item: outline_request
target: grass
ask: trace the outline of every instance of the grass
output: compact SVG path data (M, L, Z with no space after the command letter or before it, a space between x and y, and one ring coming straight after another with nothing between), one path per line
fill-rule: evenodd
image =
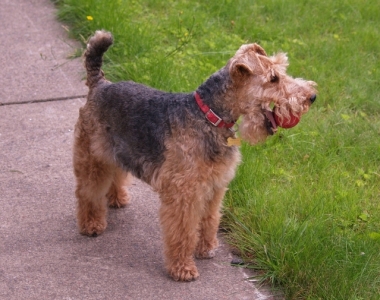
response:
M317 101L298 126L290 130L283 130L263 144L253 147L242 145L243 161L226 197L223 225L228 231L228 239L242 254L249 265L259 271L264 280L282 289L287 299L378 299L380 292L380 93L379 85L380 71L380 25L378 0L352 0L311 2L304 0L267 0L251 1L211 0L206 2L141 0L137 1L107 0L58 0L59 18L68 24L73 37L83 41L97 29L103 28L112 31L115 37L115 44L106 56L105 72L111 80L131 79L167 91L192 91L212 73L223 66L243 42L259 42L270 54L281 50L288 53L290 60L289 74L314 80L319 84L319 93Z

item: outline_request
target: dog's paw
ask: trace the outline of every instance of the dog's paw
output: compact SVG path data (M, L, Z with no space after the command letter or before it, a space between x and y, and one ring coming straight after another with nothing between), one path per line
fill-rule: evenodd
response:
M81 234L93 237L95 237L99 235L104 232L107 226L107 222L104 220L91 220L80 226L80 230Z
M197 269L194 263L189 265L176 266L172 267L169 271L170 276L176 281L191 281L196 280L199 276L198 270Z
M108 206L112 208L120 208L125 207L128 203L130 199L130 198L126 191L120 189L120 190L117 191L115 190L110 191L107 195L108 202Z
M214 257L215 255L215 249L211 249L213 250L196 251L195 253L195 257L199 259L209 259Z
M215 255L215 251L216 249L219 245L218 239L215 237L215 238L208 242L202 239L199 240L197 247L194 254L196 258L201 259L209 259L214 257Z
M129 200L128 194L122 197L113 195L109 195L111 196L108 196L108 206L112 208L120 208L124 207L128 204Z

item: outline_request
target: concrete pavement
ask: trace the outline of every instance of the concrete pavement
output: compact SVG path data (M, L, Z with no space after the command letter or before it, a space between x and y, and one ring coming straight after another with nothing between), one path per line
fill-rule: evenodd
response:
M66 58L79 46L67 37L65 30L55 19L55 8L49 0L3 0L0 9L0 39L2 75L0 79L0 283L0 299L274 299L269 293L257 288L245 279L247 275L242 269L230 266L232 256L223 242L213 260L198 260L197 265L201 275L197 281L189 283L174 282L166 275L163 264L162 245L157 214L159 203L157 196L148 186L136 180L131 189L132 201L126 208L109 212L109 224L105 233L97 238L91 238L80 235L76 227L75 214L74 180L71 161L73 130L78 114L78 110L85 102L83 96L88 91L82 79L84 75L81 59L70 60Z

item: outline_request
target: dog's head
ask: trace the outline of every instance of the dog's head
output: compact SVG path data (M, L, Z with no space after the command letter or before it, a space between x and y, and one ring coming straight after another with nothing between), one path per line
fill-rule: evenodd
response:
M299 78L293 78L285 73L288 65L288 59L285 53L279 53L273 56L268 57L264 49L260 46L256 44L242 45L235 55L227 65L234 89L233 93L235 98L233 110L239 115L243 116L240 128L242 137L253 144L265 140L267 136L276 132L278 126L292 118L299 118L308 111L310 106L316 99L316 83Z

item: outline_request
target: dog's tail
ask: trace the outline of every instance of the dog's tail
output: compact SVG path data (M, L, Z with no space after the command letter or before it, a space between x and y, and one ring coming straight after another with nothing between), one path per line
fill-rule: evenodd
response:
M113 38L111 33L103 30L100 30L95 32L94 36L89 39L86 50L84 54L85 60L85 66L87 73L87 78L86 85L90 87L95 86L98 82L104 78L104 74L101 69L102 63L102 56L113 43Z

